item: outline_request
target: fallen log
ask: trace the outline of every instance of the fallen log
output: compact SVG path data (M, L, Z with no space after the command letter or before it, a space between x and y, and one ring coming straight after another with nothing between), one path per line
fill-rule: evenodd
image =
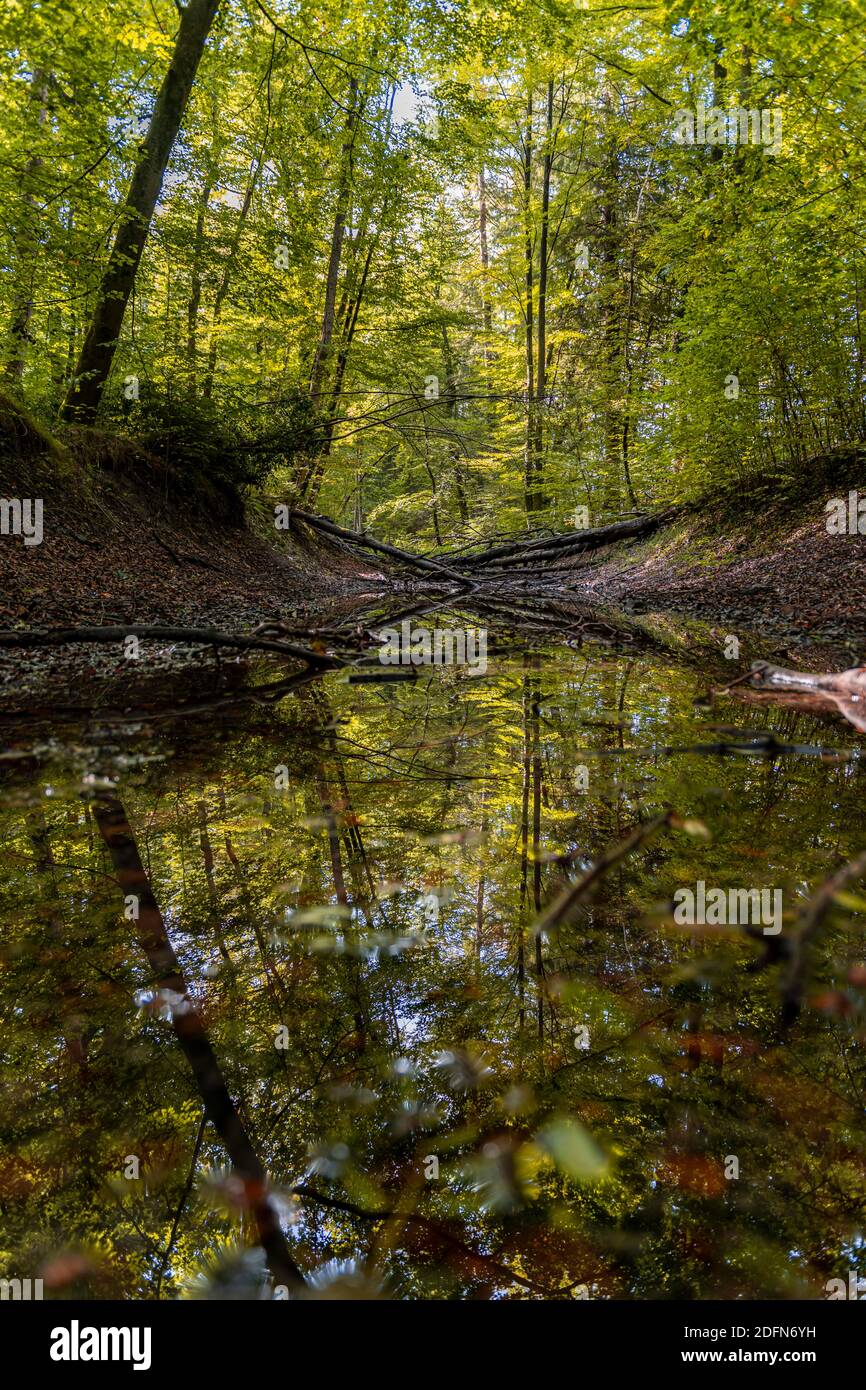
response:
M274 651L304 662L311 666L338 667L344 664L339 659L327 656L291 642L271 639L261 636L223 633L214 629L133 624L121 626L100 626L37 630L0 630L0 648L24 647L31 648L51 647L74 643L106 643L121 642L130 636L145 640L158 640L244 649Z
M339 526L328 520L292 507L291 514L321 532L400 561L423 571L436 574L464 588L471 587L471 581L464 575L453 569L434 561L415 555L383 542Z
M780 686L787 689L825 693L849 699L866 699L866 666L850 668L838 673L820 673L800 672L776 666L766 661L754 661L751 668L751 678L753 686L760 689L770 686Z
M549 564L553 573L557 572L555 566L564 564L573 557L598 548L593 546L584 546L576 541L570 544L562 544L556 547L532 552L529 556L522 553L492 561L487 565L477 567L472 570L473 579L481 577L494 577L511 574L530 560L535 568L534 573L538 574L538 567Z
M532 582L549 585L552 579L560 578L567 579L572 574L569 569L551 568L546 574L540 573L537 567L532 568L504 566L502 568L492 567L488 570L474 571L472 577L475 585L503 585Z
M772 692L777 700L807 706L818 711L834 708L860 730L866 732L866 666L851 668L838 673L820 673L800 672L776 666L764 661L757 661L752 664L750 684L753 690Z
M644 516L602 527L570 532L530 541L509 543L475 555L466 556L461 562L467 569L474 570L488 567L491 563L513 558L549 558L562 552L573 549L577 552L596 549L618 541L648 535L670 521L676 513L671 509L666 512Z

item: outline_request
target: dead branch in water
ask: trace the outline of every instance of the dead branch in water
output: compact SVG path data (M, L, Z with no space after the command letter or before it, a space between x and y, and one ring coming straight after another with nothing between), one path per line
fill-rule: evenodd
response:
M124 641L128 637L150 640L196 644L209 646L271 651L302 661L311 666L334 668L344 664L339 658L330 657L294 643L251 634L228 634L214 629L204 628L133 624L124 626L86 626L71 628L36 630L0 630L0 648L44 648L76 643L91 643L104 644Z
M674 812L669 810L638 826L621 841L609 847L576 883L569 885L538 918L531 928L534 937L559 924L604 874L609 869L666 826L676 824L677 818Z
M800 672L777 666L765 661L752 662L751 675L753 686L758 689L774 686L807 692L821 692L849 699L866 699L866 666L850 668L838 673L820 673Z

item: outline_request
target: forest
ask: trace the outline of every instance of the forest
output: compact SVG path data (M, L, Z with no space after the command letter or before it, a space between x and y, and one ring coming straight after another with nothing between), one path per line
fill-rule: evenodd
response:
M542 521L564 530L583 506L593 524L728 485L801 473L810 459L863 439L862 251L864 227L859 30L851 0L627 5L396 3L270 9L258 0L189 5L180 29L174 4L45 3L8 5L3 22L3 277L0 283L6 386L40 417L92 425L220 459L232 482L280 487L298 504L423 549ZM703 134L690 115L715 112Z
M821 1305L865 1292L866 802L866 95L862 0L6 0L0 21L0 1296L56 1302L485 1301Z

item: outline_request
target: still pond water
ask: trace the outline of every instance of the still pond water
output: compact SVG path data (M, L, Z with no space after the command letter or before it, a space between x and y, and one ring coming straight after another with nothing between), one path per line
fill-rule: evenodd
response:
M866 847L863 735L840 719L724 699L705 705L706 676L671 648L514 639L491 650L485 675L458 668L422 671L416 681L351 680L343 670L255 700L200 699L194 713L169 718L60 720L35 735L6 726L11 756L0 791L0 1275L44 1278L46 1298L271 1297L285 1270L270 1280L259 1238L268 1219L312 1296L423 1299L825 1298L827 1280L864 1272L865 900L856 880L801 937L802 907L834 870ZM746 923L681 923L674 894L697 887L780 891L781 932ZM573 886L610 849L612 861L587 892ZM266 664L248 671L252 686L274 686L280 674Z

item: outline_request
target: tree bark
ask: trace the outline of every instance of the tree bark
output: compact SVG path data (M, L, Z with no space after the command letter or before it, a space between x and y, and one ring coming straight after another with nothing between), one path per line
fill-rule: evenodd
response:
M371 264L379 239L378 233L371 241L367 249L359 282L353 296L347 296L344 309L343 334L338 353L333 383L330 394L330 403L323 445L302 480L298 495L314 507L322 484L327 460L330 453L345 373L363 299Z
M189 374L188 390L191 398L195 398L196 388L198 350L198 318L201 304L202 288L202 264L205 222L212 188L211 175L208 174L201 194L197 213L190 295L187 312L187 354Z
M526 673L531 659L525 652L523 661L524 671L522 682L522 712L523 732L522 781L520 827L520 887L519 892L517 956L516 965L518 1001L518 1036L522 1039L525 1023L526 953L526 943L528 912L528 891L529 833L528 829L531 765L529 718L529 677Z
M534 281L531 201L533 100L531 87L527 101L526 127L523 154L525 300L525 358L526 380L526 411L524 457L524 484L526 513L531 513L535 508L533 485L534 408L534 328L533 313Z
M492 358L492 310L490 298L489 275L489 253L487 192L485 168L482 162L478 178L480 259L481 269L481 303L484 332L484 342L483 349L487 392L490 396L493 392L490 370ZM489 418L493 419L492 410Z
M552 79L547 86L546 133L542 180L542 197L538 284L536 397L537 405L532 453L533 489L533 511L542 508L544 501L540 489L543 472L544 404L547 358L546 324L550 190L553 155L553 120L554 86Z
M398 548L352 532L325 519L294 508L292 514L316 529L376 552L384 554L440 576L464 587L471 586L466 576L442 564L409 553Z
M251 168L242 204L240 209L234 234L225 263L223 273L214 301L208 350L207 368L202 394L205 399L210 399L212 395L218 352L218 331L221 321L223 305L228 294L231 282L231 276L236 260L241 238L249 212L259 175L265 161L265 143L263 142L257 159Z
M64 419L87 423L95 418L114 360L122 324L152 220L168 161L186 109L195 76L220 0L191 0L182 11L173 57L157 97L148 133L142 143L114 243L98 294L97 301L73 379L61 411Z
M534 681L530 694L530 719L532 786L532 849L533 871L533 900L534 914L537 918L541 910L542 864L540 854L540 822L542 783L540 736L540 692L538 686L538 674L539 658L535 655L531 659ZM541 933L536 933L535 940L536 1010L538 1039L541 1046L544 1041L544 977L543 944Z

